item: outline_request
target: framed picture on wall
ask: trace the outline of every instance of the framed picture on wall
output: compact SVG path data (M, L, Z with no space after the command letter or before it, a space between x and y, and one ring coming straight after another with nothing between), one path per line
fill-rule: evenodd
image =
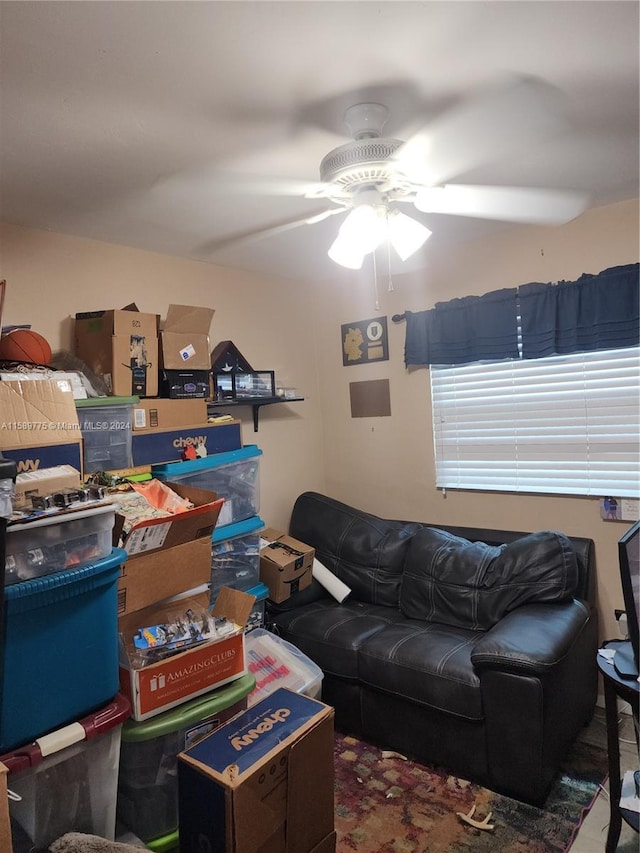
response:
M389 359L387 325L387 316L344 324L341 326L343 366L348 366L376 361L384 361Z

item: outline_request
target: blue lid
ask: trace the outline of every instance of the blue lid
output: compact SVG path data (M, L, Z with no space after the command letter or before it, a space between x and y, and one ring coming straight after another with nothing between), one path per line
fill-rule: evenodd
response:
M248 445L240 449L226 452L216 453L206 457L198 459L152 465L152 475L160 477L165 476L178 476L184 474L197 473L212 468L224 466L256 457L262 455L262 450L255 445Z
M245 590L246 594L253 595L256 599L256 601L260 601L265 599L268 597L269 589L264 583L260 582L254 586L249 589Z
M266 523L257 515L244 520L234 523L215 527L211 537L214 544L264 529Z

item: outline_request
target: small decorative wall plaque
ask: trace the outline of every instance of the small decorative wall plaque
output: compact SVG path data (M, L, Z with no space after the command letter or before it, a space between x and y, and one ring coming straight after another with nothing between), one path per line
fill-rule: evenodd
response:
M389 359L388 349L387 316L345 324L341 326L342 340L343 366L347 366L376 361L384 361Z

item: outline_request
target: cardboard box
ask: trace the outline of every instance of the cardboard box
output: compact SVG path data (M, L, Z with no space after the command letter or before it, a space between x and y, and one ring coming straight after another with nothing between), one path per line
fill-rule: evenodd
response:
M43 468L18 474L15 482L13 504L15 509L32 508L32 498L47 496L66 488L77 489L81 486L81 472L69 465L61 465L48 468Z
M167 370L210 371L209 331L215 311L209 308L193 306L175 305L168 305L168 310L161 334L162 365Z
M211 537L204 537L126 561L122 566L122 572L118 582L118 601L117 612L119 616L138 611L159 602L208 583L211 575Z
M214 853L327 853L335 850L334 820L333 708L286 689L279 689L247 711L243 712L178 756L179 834L182 851L205 849Z
M276 603L284 602L294 593L309 586L312 580L312 571L315 549L273 528L269 528L261 533L260 568L260 579L269 589L269 598Z
M163 621L167 606L166 602L120 617L118 625L120 636L120 689L131 703L133 719L142 721L179 705L188 699L207 693L213 688L235 680L247 673L244 640L244 630L256 598L246 593L225 587L218 597L212 612L214 616L223 616L240 627L237 633L202 643L151 665L137 668L130 654L130 638L137 633L139 628L151 626ZM197 596L181 599L178 606L209 609L209 594L207 590Z
M161 382L163 395L173 399L210 398L212 394L210 373L209 330L214 313L213 309L195 306L169 305L161 334Z
M131 306L120 310L105 310L79 313L75 314L75 354L86 363L91 370L103 379L111 394L115 395L156 396L158 392L158 367L159 359L157 314L143 313Z
M63 388L54 380L0 382L0 452L6 457L16 462L18 473L61 465L70 465L82 473L82 438L71 387Z
M133 407L132 425L133 431L158 431L207 424L208 415L206 401L202 399L167 399L158 398L142 400Z
M129 555L118 582L118 616L140 610L162 600L189 590L209 582L211 570L211 537L224 502L212 492L179 484L167 483L176 492L194 503L194 509L166 518L155 518L138 523L129 531L121 545ZM117 513L114 531L114 544L118 544L125 518Z
M242 449L241 423L240 419L217 424L199 424L164 430L146 430L136 431L132 436L132 452L134 465L160 464L170 462L181 462L184 449L189 446L196 447L203 443L208 455ZM194 400L188 401L168 400L164 402L206 402L203 400Z

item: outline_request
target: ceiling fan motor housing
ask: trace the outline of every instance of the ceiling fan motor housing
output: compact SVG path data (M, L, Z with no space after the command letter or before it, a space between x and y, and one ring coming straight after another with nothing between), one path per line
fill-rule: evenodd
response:
M333 150L322 159L320 166L321 180L338 186L347 194L352 194L367 185L373 185L385 189L387 184L389 189L400 189L404 182L391 158L404 142L390 138L372 138L352 141Z

